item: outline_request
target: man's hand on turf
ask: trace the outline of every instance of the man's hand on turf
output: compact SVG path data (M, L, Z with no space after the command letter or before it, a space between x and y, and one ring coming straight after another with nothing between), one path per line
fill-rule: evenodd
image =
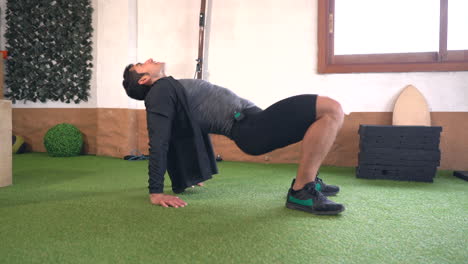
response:
M170 195L160 193L158 194L150 194L150 200L152 204L156 205L160 205L164 207L174 207L176 208L180 207L184 207L188 204L187 203L178 197Z

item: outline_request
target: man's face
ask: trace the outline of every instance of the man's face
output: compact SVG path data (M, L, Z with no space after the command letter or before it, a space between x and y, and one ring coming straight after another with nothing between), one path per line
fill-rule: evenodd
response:
M133 69L138 73L147 73L149 74L151 78L155 78L159 77L163 74L164 74L165 67L165 63L163 62L156 62L152 60L154 59L148 59L146 62L142 63L138 63L133 66Z

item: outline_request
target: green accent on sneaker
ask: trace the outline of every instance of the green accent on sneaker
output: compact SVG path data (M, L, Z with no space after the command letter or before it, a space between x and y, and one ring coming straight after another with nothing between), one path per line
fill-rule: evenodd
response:
M313 204L313 200L311 199L304 200L298 199L294 197L291 195L289 195L288 200L291 202L299 204L305 206L312 206Z
M316 183L315 185L315 189L318 191L320 191L322 186L321 185L320 183Z

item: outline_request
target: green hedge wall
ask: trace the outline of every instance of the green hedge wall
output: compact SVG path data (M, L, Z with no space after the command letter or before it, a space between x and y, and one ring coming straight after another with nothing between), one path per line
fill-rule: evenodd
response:
M47 102L47 100L78 104L82 101L87 101L89 97L92 62L92 9L90 0L8 0L7 4L6 15L7 28L5 33L6 45L9 55L6 61L6 74L5 83L7 88L5 96L15 102L19 100Z

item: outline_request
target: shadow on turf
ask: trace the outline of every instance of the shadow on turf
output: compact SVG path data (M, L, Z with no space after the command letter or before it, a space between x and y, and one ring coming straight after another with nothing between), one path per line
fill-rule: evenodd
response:
M410 189L417 190L430 188L434 186L437 182L432 183L426 182L422 182L400 181L393 180L373 179L357 179L357 184L352 187L354 187L358 186L363 187L371 187L369 188L376 187L384 188L399 189Z
M82 199L88 197L104 196L109 195L109 193L101 192L87 192L83 191L79 192L73 191L38 191L28 194L25 193L20 196L17 196L13 199L6 199L4 198L0 200L0 208L13 207L29 205L36 204L36 205L44 203L62 202L67 201Z
M15 195L10 194L4 195L0 195L0 208L23 206L28 205L59 202L68 202L72 201L83 200L83 203L87 203L87 199L93 199L97 198L102 199L102 203L113 200L116 195L124 203L128 204L130 200L132 204L137 200L141 202L147 201L145 195L138 195L145 189L139 188L133 188L131 189L127 189L107 191L95 191L97 190L81 191L53 190L47 189L37 190L29 192L16 193ZM132 200L128 199L132 196Z
M20 185L24 187L34 186L34 188L44 187L45 186L58 184L71 181L85 177L95 175L95 171L80 169L67 169L45 168L36 168L32 169L23 169L15 171L13 178L13 182L14 186Z
M201 187L189 188L184 192L180 194L175 194L169 191L167 194L179 196L186 201L189 205L183 208L166 208L156 205L151 205L154 209L162 212L179 213L183 217L186 210L197 215L211 215L215 214L217 218L225 218L231 221L235 219L239 222L255 220L267 221L275 221L279 218L286 219L303 219L307 218L334 219L341 218L341 215L316 215L301 211L289 209L285 207L285 195L279 194L272 197L266 200L262 198L260 203L271 202L271 206L263 207L251 202L246 204L241 201L232 198L224 199L222 190L218 191L210 190L206 187ZM142 195L132 194L131 200L141 202L142 200ZM145 197L146 201L149 205L149 200ZM208 198L205 194L211 194Z

